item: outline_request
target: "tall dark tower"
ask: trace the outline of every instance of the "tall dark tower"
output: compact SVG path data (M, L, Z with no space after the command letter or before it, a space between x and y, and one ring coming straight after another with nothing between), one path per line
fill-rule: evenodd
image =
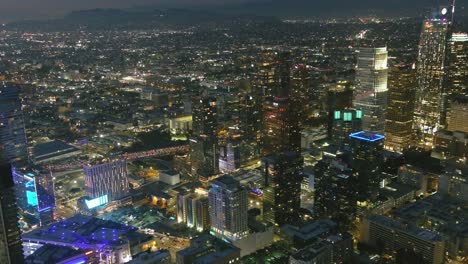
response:
M208 178L218 173L219 169L219 153L217 129L218 122L217 121L217 109L216 98L205 95L200 97L195 97L193 100L193 131L191 139L190 137L192 172L192 176Z
M298 120L302 125L311 111L311 102L316 100L318 98L311 98L312 91L311 86L312 85L311 78L311 73L310 69L307 65L301 64L297 64L292 67L291 72L291 84L290 99L291 97L293 111L296 112Z
M27 147L27 143L22 109L17 87L0 85L0 151L3 151L4 159L11 163L22 161L26 161L28 156Z
M0 165L0 263L13 264L19 264L24 263L23 251L21 241L21 235L18 222L18 211L13 178L11 167L3 161Z
M350 135L350 142L352 156L351 161L351 167L357 180L358 201L364 202L375 198L378 193L379 185L381 178L382 167L384 160L383 152L384 144L384 136L379 134L370 133L361 131Z
M265 177L266 187L264 193L263 216L265 220L276 224L279 226L289 223L294 224L298 219L298 213L300 206L301 183L303 178L302 174L303 168L303 159L300 154L292 152L285 152L277 155L270 156L263 158L263 166Z
M270 97L265 99L263 110L263 126L264 135L263 138L263 155L266 156L275 154L287 151L300 152L301 145L300 124L296 112L291 108L292 101L287 97Z
M386 119L385 132L386 139L385 144L385 148L397 152L401 152L408 148L412 144L413 131L412 126L413 122L414 104L415 93L417 85L416 80L416 68L412 65L407 65L401 64L391 67L389 78L389 83L388 102Z
M253 93L245 93L240 95L239 127L240 135L240 145L241 163L244 164L254 161L260 157L261 147L261 138L263 118L262 117L262 95Z

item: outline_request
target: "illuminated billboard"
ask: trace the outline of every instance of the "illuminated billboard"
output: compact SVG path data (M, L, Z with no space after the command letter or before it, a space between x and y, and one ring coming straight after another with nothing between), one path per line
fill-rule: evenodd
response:
M87 204L88 209L92 209L97 207L99 206L106 205L104 204L108 203L108 196L106 195L105 195L89 200L85 200L86 206Z

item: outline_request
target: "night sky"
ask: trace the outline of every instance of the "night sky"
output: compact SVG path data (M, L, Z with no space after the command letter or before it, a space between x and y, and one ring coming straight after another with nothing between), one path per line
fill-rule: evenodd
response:
M357 10L368 9L376 9L384 12L388 10L392 15L402 12L406 14L417 14L423 8L440 3L446 3L446 1L438 0L329 0L325 1L321 0L0 0L0 20L7 20L30 19L60 17L71 11L98 8L130 8L138 6L171 7L209 7L216 6L219 10L228 5L230 9L237 10L240 12L254 12L263 15L276 15L280 14L290 16L297 15L306 16L309 14L313 16L321 12L343 13L348 10L353 12ZM459 3L466 5L465 0L458 0Z

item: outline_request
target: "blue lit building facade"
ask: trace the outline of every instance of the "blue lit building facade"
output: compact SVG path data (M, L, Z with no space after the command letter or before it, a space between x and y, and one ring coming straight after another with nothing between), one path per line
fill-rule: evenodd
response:
M31 215L36 219L41 226L53 222L54 218L55 201L53 177L51 172L39 167L20 167L18 166L13 168L13 174L19 207L20 207L23 213ZM31 223L29 224L33 225L36 223Z

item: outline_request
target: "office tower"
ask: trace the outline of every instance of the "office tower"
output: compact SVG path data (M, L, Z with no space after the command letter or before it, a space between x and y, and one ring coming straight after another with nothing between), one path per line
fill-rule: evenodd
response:
M185 223L188 227L193 228L200 232L209 229L210 225L209 212L209 202L207 197L202 195L196 194L192 194L180 193L177 197L177 218L179 223Z
M239 182L229 175L224 175L210 182L211 186L208 193L211 228L212 233L219 237L225 238L229 240L236 240L245 236L248 232L248 228L247 224L248 216L247 212L248 208L247 190L240 186Z
M24 125L23 114L17 88L10 86L5 86L0 84L0 151L3 151L4 159L9 163L14 163L23 160L23 161L27 160L28 155L27 148L27 143Z
M362 120L363 114L362 110L357 110L347 108L349 109L338 110L334 112L334 116L332 125L331 142L338 146L349 145L349 136L351 133L358 132L362 130Z
M468 94L468 33L453 33L450 38L448 43L447 80L447 91L449 99L450 100L459 96L463 96Z
M48 170L38 167L30 165L26 166L17 166L13 168L13 174L18 202L18 205L21 209L23 213L34 216L39 225L46 225L54 221L54 217L55 201L54 186L52 172ZM34 226L37 223L27 223Z
M338 81L337 84L331 87L327 90L326 101L327 99L326 105L328 114L327 123L327 135L330 140L332 138L333 128L333 122L335 118L335 111L339 111L347 108L351 108L352 106L353 95L353 91L349 82L343 81Z
M262 95L258 93L246 92L240 96L239 123L239 131L241 136L240 141L241 164L247 164L252 161L254 161L260 157L261 145L262 119Z
M307 118L311 111L311 102L317 102L318 98L313 98L312 93L311 73L310 69L307 65L301 64L297 64L292 67L291 72L291 79L290 98L292 102L292 107L295 112L300 123L303 124ZM316 96L316 94L313 95Z
M468 133L468 94L462 97L462 96L454 98L450 103L450 110L447 116L448 122L448 126L447 130L454 132L457 131Z
M192 166L192 176L199 176L207 178L217 174L219 169L219 157L218 138L217 131L218 127L217 116L217 105L216 98L205 95L204 94L203 96L194 98L192 107L193 115L193 131L190 140L191 152L190 154Z
M286 152L266 157L262 160L262 166L264 170L265 178L265 185L263 207L263 216L264 220L271 222L279 226L289 223L294 223L299 217L298 213L300 208L301 183L303 179L303 159L300 154L293 152Z
M292 84L291 80L292 58L291 53L287 51L283 51L278 53L277 57L276 80L277 84L277 88L273 95L273 96L282 98L287 97L292 98L293 93L291 85Z
M446 93L443 88L444 70L444 65L447 35L449 23L448 17L443 16L447 14L447 9L442 9L439 14L436 14L424 20L422 30L420 37L417 66L418 86L416 91L416 95L413 127L416 131L417 135L417 145L426 149L431 149L434 134L444 124L443 115L445 108Z
M388 69L387 65L388 53L386 47L364 47L359 49L357 57L356 80L356 88L354 92L354 99L353 103L355 108L363 111L363 129L367 131L378 133L383 133L385 124L385 117L387 102L387 87Z
M264 50L260 55L259 62L257 63L255 72L252 78L252 85L255 93L259 93L265 96L272 96L276 93L277 87L277 53L271 50Z
M361 131L350 135L351 157L351 167L357 180L358 201L362 202L374 199L377 195L381 178L382 167L384 160L383 153L384 141L384 137L383 135Z
M402 251L409 250L414 255L420 256L424 261L420 263L441 264L444 263L446 240L439 235L428 230L419 228L409 223L403 223L397 220L380 215L370 215L364 219L361 231L361 242L373 247L379 248L384 252L394 256Z
M357 191L356 186L357 182L350 168L344 163L334 158L325 158L314 165L315 185L315 192L314 215L317 218L329 218L336 222L342 230L350 230L353 226L355 220L357 208Z
M398 64L390 68L389 81L388 102L386 118L385 133L386 139L385 144L385 148L397 152L401 152L408 148L412 142L413 134L413 126L414 100L417 83L416 82L416 71L414 66L410 65Z
M13 178L11 167L4 162L0 156L0 263L11 264L19 264L24 263L23 251L21 241L21 235L18 220L18 211Z
M264 130L263 143L263 156L271 155L287 151L300 152L301 146L300 124L296 113L291 108L291 100L286 97L270 97L265 99L263 110L264 119L263 120Z
M129 184L127 174L127 164L126 160L115 160L103 164L84 166L85 182L85 188L88 198L98 198L106 196L109 202L123 199L129 195Z
M220 151L219 166L220 171L224 173L228 173L236 170L240 168L241 163L240 148L240 144L241 140L239 135L229 136L225 145L220 147Z

